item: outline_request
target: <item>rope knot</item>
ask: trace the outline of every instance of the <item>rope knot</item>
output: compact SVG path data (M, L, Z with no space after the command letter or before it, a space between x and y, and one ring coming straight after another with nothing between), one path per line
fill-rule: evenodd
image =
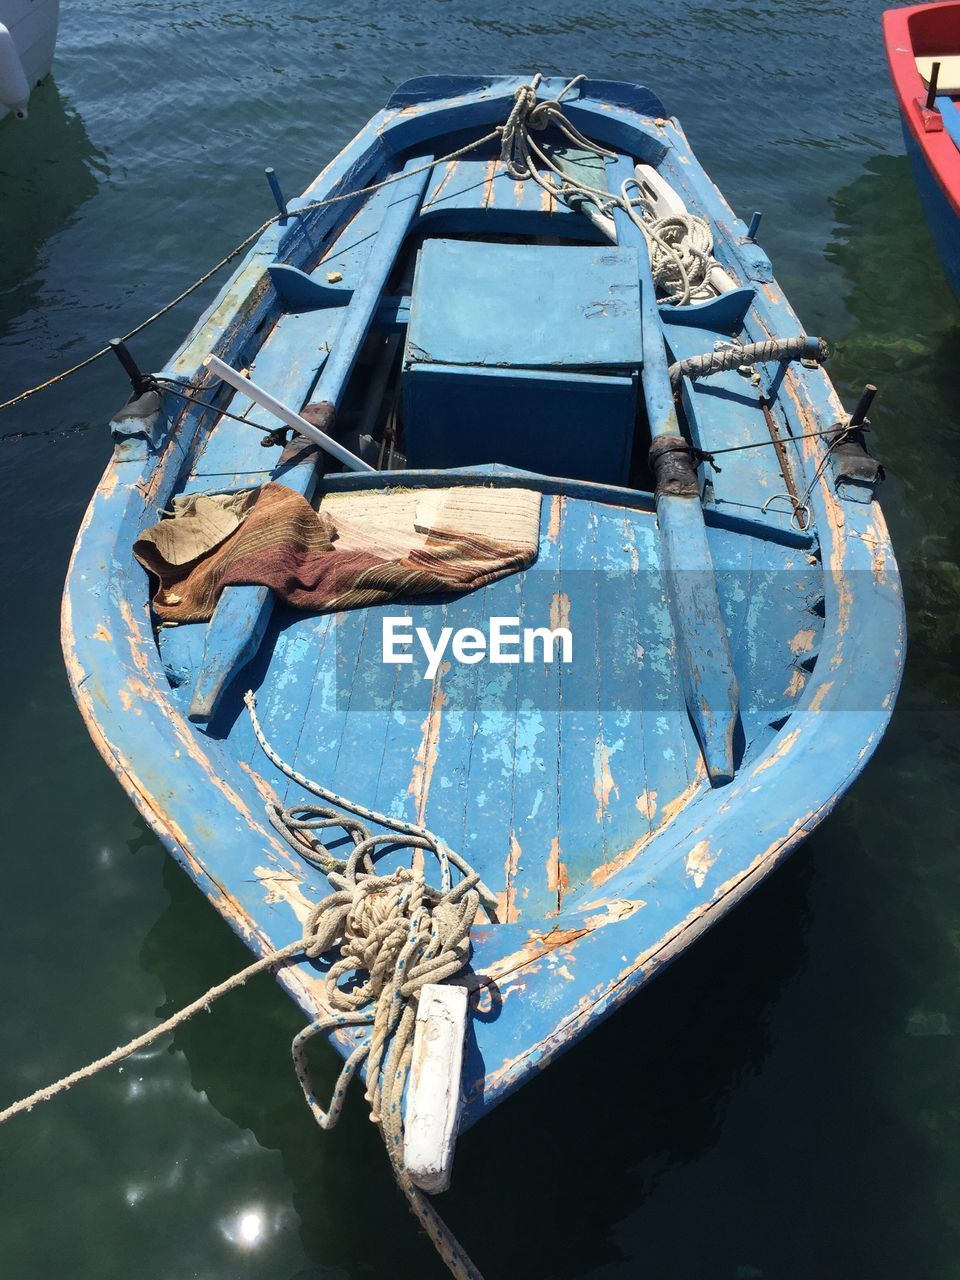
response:
M541 131L545 130L549 125L551 116L555 110L555 105L548 101L537 103L534 96L534 105L530 107L526 119L527 127Z
M393 877L372 884L368 891L357 893L346 920L345 933L346 938L364 938L373 934L386 923L403 915L403 902L407 892L404 882L409 880L409 872L402 868Z

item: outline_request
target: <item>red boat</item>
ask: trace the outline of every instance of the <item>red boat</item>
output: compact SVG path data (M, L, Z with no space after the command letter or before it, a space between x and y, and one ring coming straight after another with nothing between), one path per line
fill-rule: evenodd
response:
M883 18L884 39L892 78L898 98L906 147L929 227L954 292L960 298L960 2L949 0L945 3L926 4L885 11Z

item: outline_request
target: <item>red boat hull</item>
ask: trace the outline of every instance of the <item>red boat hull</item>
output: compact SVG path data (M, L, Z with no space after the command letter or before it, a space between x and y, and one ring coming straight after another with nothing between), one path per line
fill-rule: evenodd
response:
M899 104L906 146L927 220L945 270L956 295L960 298L960 148L947 128L940 110L926 108L927 87L916 67L916 57L943 55L960 56L960 3L949 2L921 5L886 11L883 16L884 37L888 61Z

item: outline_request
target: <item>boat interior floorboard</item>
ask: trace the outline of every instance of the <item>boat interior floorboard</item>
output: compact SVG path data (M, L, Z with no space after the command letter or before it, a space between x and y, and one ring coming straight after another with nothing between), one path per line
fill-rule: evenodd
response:
M388 814L424 823L467 857L499 895L503 920L555 915L604 867L637 856L647 842L709 787L698 743L684 704L653 513L558 495L542 499L539 557L531 568L467 594L311 617L278 610L258 657L225 701L220 725L211 725L210 744L229 733L229 753L268 780L285 804L305 797L263 758L250 732L239 698L248 683L257 690L260 719L277 752L306 776ZM746 757L764 748L802 690L819 643L820 575L806 551L716 528L711 533L718 587L741 687L742 751ZM405 616L436 640L443 628L475 627L487 635L491 618L517 618L519 628L568 626L578 642L604 657L569 669L558 661L511 664L441 662L435 680L424 679L426 657L415 644L409 666L382 661L382 619ZM162 629L161 647L169 673L181 673L173 694L185 711L203 644L203 624Z

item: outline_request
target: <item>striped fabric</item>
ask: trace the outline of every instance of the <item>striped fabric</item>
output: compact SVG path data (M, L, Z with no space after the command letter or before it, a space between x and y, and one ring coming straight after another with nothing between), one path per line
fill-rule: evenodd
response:
M151 575L153 608L158 620L168 623L209 621L224 586L265 585L292 608L314 612L330 612L385 603L401 596L419 596L469 591L529 566L536 558L539 534L540 494L529 490L466 487L444 490L395 491L331 495L316 512L303 497L280 484L269 482L238 508L235 499L211 499L231 504L237 523L209 519L209 503L200 505L205 537L198 540L197 503L175 509L175 516L144 532L134 543L134 554ZM188 545L190 558L184 558L182 547ZM175 525L183 520L183 537Z

